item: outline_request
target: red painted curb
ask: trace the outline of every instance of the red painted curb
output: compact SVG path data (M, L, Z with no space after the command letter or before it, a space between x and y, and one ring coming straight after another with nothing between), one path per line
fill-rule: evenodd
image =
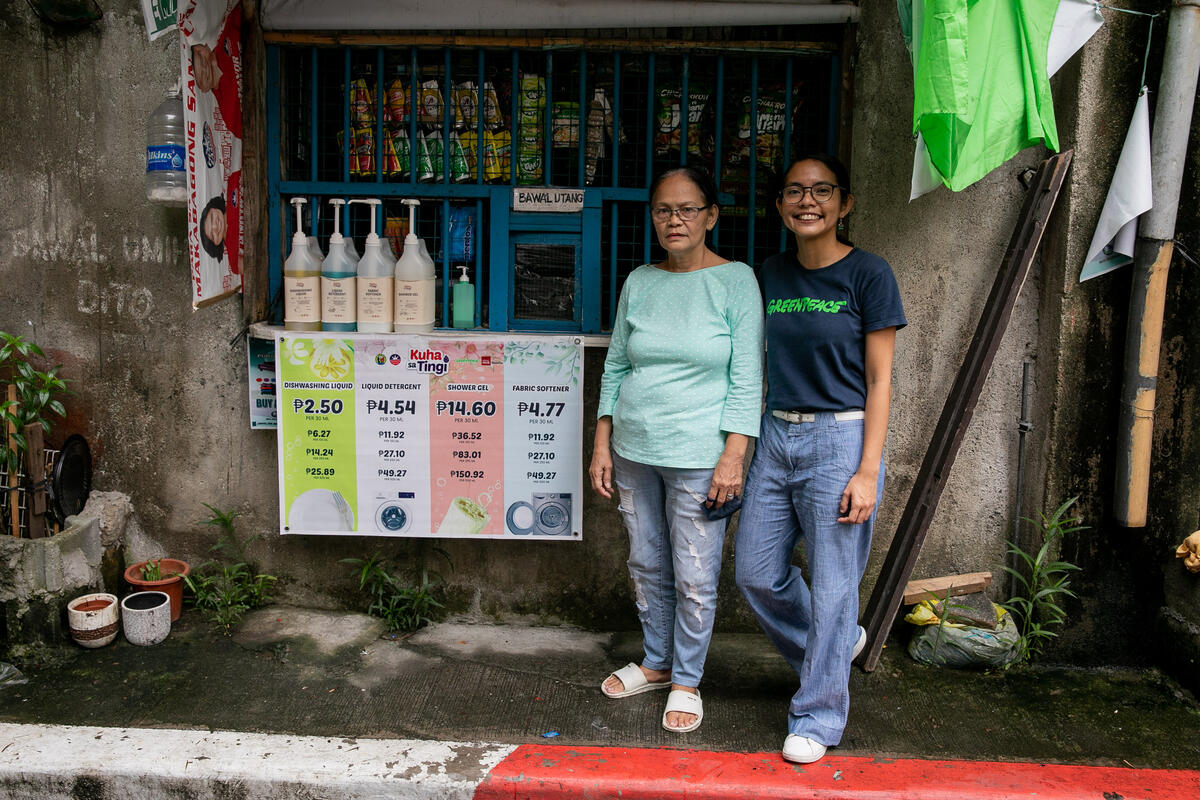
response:
M812 765L790 765L774 753L726 753L689 750L522 745L490 772L474 793L475 800L547 800L554 798L645 800L723 800L729 798L786 798L790 800L1112 800L1197 800L1200 796L1200 771L1143 769L1018 763L900 759L829 756Z

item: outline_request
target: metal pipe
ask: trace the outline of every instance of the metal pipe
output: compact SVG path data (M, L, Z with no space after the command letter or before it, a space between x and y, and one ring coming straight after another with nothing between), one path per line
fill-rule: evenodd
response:
M1033 428L1030 418L1030 410L1032 394L1032 384L1031 375L1033 362L1025 360L1022 366L1021 397L1021 411L1018 423L1018 444L1017 467L1012 546L1013 550L1009 557L1009 565L1012 570L1019 570L1020 566L1016 551L1022 549L1021 532L1026 443L1026 436ZM1009 574L1009 597L1016 594L1016 577Z
M1118 523L1126 527L1146 526L1157 377L1167 276L1172 254L1176 217L1194 101L1200 69L1200 0L1173 0L1159 86L1152 143L1153 208L1141 217L1136 247L1125 348L1124 373L1118 433L1116 490L1114 500L1114 515Z

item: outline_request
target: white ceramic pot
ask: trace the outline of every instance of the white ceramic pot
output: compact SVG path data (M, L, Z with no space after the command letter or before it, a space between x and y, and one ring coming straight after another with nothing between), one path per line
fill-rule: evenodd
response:
M132 644L141 646L158 644L166 638L171 629L171 606L168 594L161 591L145 591L130 594L121 601L122 615L122 627L126 640Z
M106 593L94 593L79 597L69 603L67 608L69 629L72 637L77 643L86 648L98 648L110 643L116 638L119 616L119 608L117 596Z

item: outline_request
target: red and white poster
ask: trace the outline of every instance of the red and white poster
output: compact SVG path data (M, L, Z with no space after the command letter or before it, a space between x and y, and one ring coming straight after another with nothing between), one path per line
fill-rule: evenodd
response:
M188 244L194 309L241 291L243 243L241 167L242 163L242 102L243 90L241 46L242 8L240 0L181 0L178 15L180 37L188 183Z

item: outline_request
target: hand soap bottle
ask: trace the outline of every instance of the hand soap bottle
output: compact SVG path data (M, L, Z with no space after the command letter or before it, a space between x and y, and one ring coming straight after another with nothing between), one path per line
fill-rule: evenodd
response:
M416 208L421 202L414 199L404 199L403 203L409 206L409 228L403 252L395 267L395 282L394 330L398 333L427 333L433 330L435 313L435 273L432 259L422 253L424 244L416 235Z
M345 241L340 231L341 207L345 205L345 200L336 198L328 200L335 208L333 219L334 230L329 239L329 251L322 264L321 275L322 298L321 305L322 331L356 331L356 301L357 297L355 264L346 251Z
M291 202L296 212L296 228L293 237L291 250L283 265L285 330L321 331L320 278L321 262L309 251L309 241L302 229L302 206L308 201L301 197L292 197Z
M383 249L381 240L376 231L376 207L382 203L378 198L352 200L349 202L366 204L370 207L371 229L365 241L364 252L358 264L358 332L387 333L393 331L394 279L395 264Z
M452 300L452 326L457 329L466 329L475 327L475 288L468 278L466 264L456 268L461 270L461 274L453 285Z

